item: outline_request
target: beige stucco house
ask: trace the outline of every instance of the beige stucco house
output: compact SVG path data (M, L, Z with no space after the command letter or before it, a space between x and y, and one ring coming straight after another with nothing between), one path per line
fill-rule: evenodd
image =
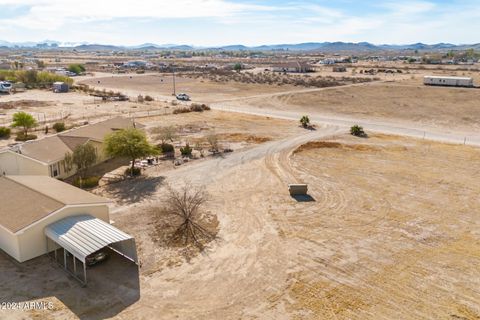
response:
M47 176L25 176L0 176L0 183L0 227L0 248L16 260L22 262L47 253L47 243L45 233L45 228L53 223L65 218L82 215L88 215L109 223L109 217L108 200L92 194Z
M64 179L76 173L76 169L67 170L64 160L67 153L73 153L73 150L79 145L87 143L93 144L97 151L98 159L98 163L104 162L108 158L104 151L103 144L105 136L115 131L134 127L139 128L143 128L144 126L135 122L131 119L119 117L93 124L80 127L38 140L27 142L14 149L0 151L0 174L7 175L44 175L60 179Z

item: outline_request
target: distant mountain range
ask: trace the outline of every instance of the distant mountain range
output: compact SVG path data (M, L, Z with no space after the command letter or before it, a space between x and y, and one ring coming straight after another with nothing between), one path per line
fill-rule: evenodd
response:
M61 42L50 40L39 42L9 42L0 40L0 47L7 48L36 48L40 49L65 48L80 50L106 51L121 50L172 50L183 51L206 50L231 51L301 51L306 52L311 51L332 52L353 51L360 52L412 50L427 51L456 50L475 49L480 50L480 43L474 44L466 44L458 45L447 43L429 44L419 43L403 45L387 44L377 45L366 42L353 43L349 42L314 42L294 44L263 45L250 47L242 45L232 45L216 47L196 47L188 45L167 44L159 45L152 43L147 43L136 46L122 46L98 44L67 42Z

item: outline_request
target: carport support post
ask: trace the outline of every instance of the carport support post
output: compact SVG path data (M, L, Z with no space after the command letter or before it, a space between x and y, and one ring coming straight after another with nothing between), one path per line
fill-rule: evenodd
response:
M66 257L67 256L66 253L65 247L63 251L64 253L64 268L67 269L67 262Z
M73 262L73 266L75 277L77 273L76 270L76 258L73 254L72 256Z
M86 267L86 264L87 263L83 262L84 276L84 283L86 286L87 282Z

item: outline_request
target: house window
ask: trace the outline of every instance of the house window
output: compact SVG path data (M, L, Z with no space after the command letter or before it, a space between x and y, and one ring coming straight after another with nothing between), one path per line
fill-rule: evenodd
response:
M51 177L56 177L60 175L60 167L58 163L57 163L50 165L50 173Z

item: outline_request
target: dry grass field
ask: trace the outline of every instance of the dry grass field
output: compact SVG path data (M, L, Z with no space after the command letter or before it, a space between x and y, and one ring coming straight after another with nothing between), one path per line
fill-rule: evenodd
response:
M339 87L309 92L289 93L282 95L275 95L268 98L262 97L257 97L217 103L218 106L226 105L236 107L240 110L243 108L252 110L257 109L264 109L290 111L301 113L340 116L348 116L358 119L378 119L392 121L404 121L428 126L459 130L470 130L474 131L480 129L480 89L433 87L423 86L418 79L416 82L375 83L358 86Z

